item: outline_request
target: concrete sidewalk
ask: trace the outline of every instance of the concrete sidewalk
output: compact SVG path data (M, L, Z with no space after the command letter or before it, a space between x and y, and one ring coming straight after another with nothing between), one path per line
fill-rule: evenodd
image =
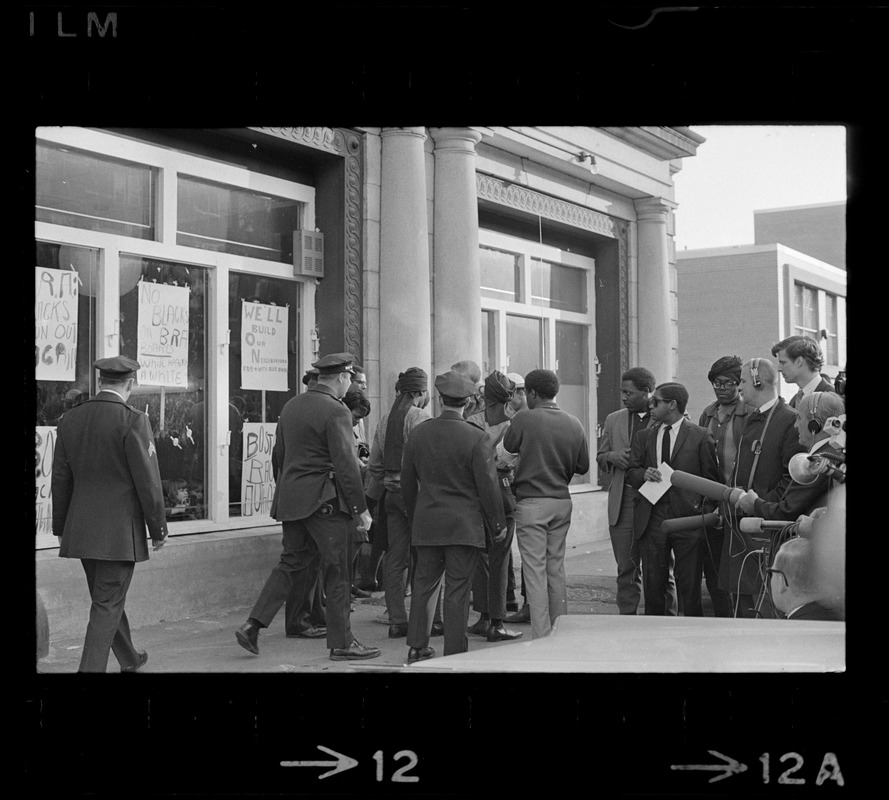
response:
M137 648L149 651L149 660L139 673L240 673L394 671L404 668L408 648L405 639L388 639L388 626L377 621L385 609L384 594L378 591L369 599L355 601L351 621L353 635L363 644L382 648L381 656L364 662L331 662L325 640L291 639L284 635L283 608L269 627L259 634L260 656L253 655L239 646L235 639L235 630L246 620L250 607L197 617L163 621L133 629L133 639ZM569 599L568 614L617 614L615 599L615 566L610 541L584 541L583 536L573 537L569 534L565 560ZM50 653L36 664L38 673L74 673L79 665L83 641L82 636L50 640ZM510 646L511 642L489 643L478 636L469 636L469 650ZM530 624L517 624L509 626L524 633L521 641L530 640ZM430 642L440 656L443 645L442 637L433 637ZM109 673L118 671L113 655L109 661ZM470 624L479 617L474 611L470 611ZM514 564L520 563L515 549Z

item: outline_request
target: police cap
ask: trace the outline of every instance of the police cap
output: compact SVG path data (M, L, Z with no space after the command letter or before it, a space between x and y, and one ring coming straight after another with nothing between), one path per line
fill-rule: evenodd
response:
M473 396L476 392L476 384L468 380L460 374L452 370L443 374L436 376L434 383L436 389L440 394L458 399L467 398Z
M93 362L93 367L99 370L101 378L116 380L124 380L134 377L136 372L140 369L140 364L136 361L125 356L117 356L113 357L98 359Z
M313 362L312 366L317 369L320 375L331 375L342 372L351 371L354 369L355 360L354 356L349 353L336 353L324 356L317 361Z
M318 369L312 368L307 370L301 379L303 384L307 386L311 380L317 380L319 373Z

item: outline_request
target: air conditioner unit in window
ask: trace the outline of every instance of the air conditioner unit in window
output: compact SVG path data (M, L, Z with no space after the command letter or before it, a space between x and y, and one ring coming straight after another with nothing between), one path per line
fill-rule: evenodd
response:
M324 234L314 231L295 230L294 235L293 250L294 276L308 276L320 279L324 277Z

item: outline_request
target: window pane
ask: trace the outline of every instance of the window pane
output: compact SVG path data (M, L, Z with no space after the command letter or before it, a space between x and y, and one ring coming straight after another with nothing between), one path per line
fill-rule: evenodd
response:
M516 301L518 296L519 264L519 255L482 246L480 250L480 271L481 293L483 297L512 301Z
M556 356L558 367L556 371L560 382L560 388L557 401L560 408L578 418L583 425L589 440L590 433L588 429L590 388L589 383L588 352L588 326L566 323L556 321ZM572 479L571 484L584 484L589 482L589 474L582 476L576 476Z
M543 329L541 320L507 314L507 347L508 371L525 375L532 370L544 367L543 348Z
M154 205L156 186L156 170L149 167L54 145L38 144L36 150L36 221L45 222L145 239L155 239Z
M298 283L243 273L230 272L228 290L230 339L228 373L229 388L231 393L229 404L231 437L229 452L229 515L236 516L269 513L270 491L273 486L264 473L270 454L264 447L251 462L248 475L247 497L242 497L244 459L253 451L260 430L251 428L244 434L244 423L267 423L267 428L263 428L263 442L268 443L268 433L273 434L284 403L298 391L304 388L297 376L299 344L297 338ZM287 340L287 390L279 391L242 388L242 301L287 308L287 330L283 333Z
M154 436L169 521L206 518L205 486L206 482L207 433L205 406L207 395L207 358L206 335L207 303L207 272L202 268L120 254L121 274L132 277L120 286L124 293L120 299L120 353L138 360L138 354L145 349L147 332L139 329L140 286L132 281L140 276L147 284L187 287L187 315L178 312L158 321L163 341L171 342L170 350L185 351L185 373L181 375L155 368L149 373L143 364L129 401L136 408L147 412ZM165 385L152 385L161 380Z
M274 197L243 189L217 184L191 177L180 176L178 186L177 244L273 261L290 262L293 257L293 232L300 227L301 205L298 201Z
M560 265L536 259L531 259L531 304L540 306L582 313L587 313L586 292L586 275L584 270Z
M826 344L826 362L832 364L839 364L838 347L838 305L837 296L830 294L826 294L826 307L828 336Z
M490 374L493 370L497 368L494 364L494 360L496 356L495 331L496 320L494 311L481 311L482 335L482 367L483 377Z
M796 282L795 287L795 301L796 333L818 339L819 334L817 290Z

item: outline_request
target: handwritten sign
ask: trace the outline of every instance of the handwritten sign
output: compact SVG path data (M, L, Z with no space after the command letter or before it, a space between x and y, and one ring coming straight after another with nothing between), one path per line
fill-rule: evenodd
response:
M51 490L52 468L56 437L56 426L36 426L35 431L35 456L36 478L35 484L36 506L36 532L38 536L45 535L52 535L52 503ZM53 537L53 545L58 543Z
M272 453L276 438L276 425L272 423L255 423L245 422L243 428L243 445L241 489L241 513L243 517L263 515L269 515L275 488L272 465Z
M288 391L288 353L287 349L288 321L288 307L242 301L241 354L241 388L278 391Z
M188 376L189 298L189 288L141 281L138 285L138 331L137 358L141 367L138 374L138 383L143 386L158 386L186 388Z
M36 379L47 381L75 381L78 317L78 275L72 270L62 270L37 267L36 272L35 313L35 345Z

